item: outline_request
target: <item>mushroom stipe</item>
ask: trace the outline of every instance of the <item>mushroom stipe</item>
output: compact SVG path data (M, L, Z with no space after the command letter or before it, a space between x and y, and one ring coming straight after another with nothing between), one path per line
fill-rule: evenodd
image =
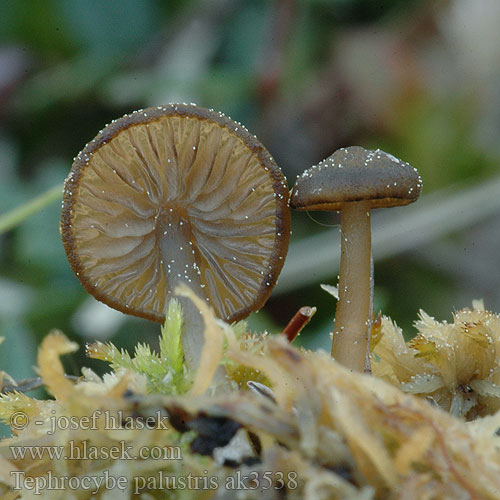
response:
M341 254L337 309L335 319L331 354L337 361L354 370L361 371L365 368L369 369L368 357L369 337L371 318L371 234L370 213L371 209L404 205L415 202L420 193L422 183L417 171L407 163L379 150L372 151L356 146L340 149L323 161L307 170L297 180L291 194L291 206L299 210L328 210L341 211Z

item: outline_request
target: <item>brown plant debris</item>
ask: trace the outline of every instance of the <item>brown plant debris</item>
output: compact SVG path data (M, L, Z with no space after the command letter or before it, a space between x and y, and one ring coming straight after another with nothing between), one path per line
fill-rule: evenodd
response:
M220 361L214 355L211 367L208 358L194 379L201 381L181 397L148 392L145 375L121 368L101 378L87 368L77 382L66 379L58 356L75 348L61 333L51 333L41 345L38 359L40 375L54 399L40 401L15 391L0 396L0 418L11 425L13 435L0 442L0 491L4 498L32 498L37 487L45 498L235 499L388 500L434 500L499 499L500 493L499 415L494 415L468 423L424 399L403 391L406 386L394 383L398 376L415 374L424 361L437 370L437 358L430 355L424 339L432 346L430 335L440 324L421 314L420 337L408 344L398 340L396 327L386 318L382 319L381 336L375 348L380 364L378 372L394 384L377 377L348 371L323 352L298 351L282 336L265 336L258 339L257 348L241 348L241 342L229 325L213 320L210 310L203 311L213 339L218 335L225 345L223 361L260 373L270 387L272 397L240 389L234 381L219 390L202 378L213 374ZM485 330L491 338L499 317L476 307L455 314L455 324L442 327L451 339L456 329L463 333L466 323L471 336L453 347L459 360L458 349L487 346ZM44 449L40 456L20 455L18 449ZM60 450L73 459L51 456L47 450ZM393 364L388 363L389 345L394 347ZM110 477L124 479L110 488ZM25 425L14 418L25 413ZM63 489L48 488L61 483ZM151 453L163 452L161 459ZM139 454L148 449L151 456Z

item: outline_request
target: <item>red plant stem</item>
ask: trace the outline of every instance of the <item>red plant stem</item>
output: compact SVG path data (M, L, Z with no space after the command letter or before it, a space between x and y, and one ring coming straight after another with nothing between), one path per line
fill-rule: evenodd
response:
M304 306L298 310L283 330L281 334L285 335L290 343L295 339L310 320L316 311L316 307Z

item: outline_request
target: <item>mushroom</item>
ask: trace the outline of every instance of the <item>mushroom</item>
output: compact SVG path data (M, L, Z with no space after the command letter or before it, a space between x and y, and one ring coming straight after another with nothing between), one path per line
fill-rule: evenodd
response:
M230 322L242 319L262 306L269 296L283 265L288 246L290 227L287 184L285 178L269 153L245 128L218 112L187 104L172 104L137 111L114 121L100 132L76 157L65 183L61 223L62 240L71 267L87 291L109 306L125 313L160 322L165 321L165 311L177 285L184 282L199 296L210 303L218 317ZM183 343L186 361L190 368L197 367L203 343L203 322L198 310L188 298L179 296L184 312Z
M371 280L370 264L371 260L371 236L370 209L403 205L415 202L421 191L421 179L416 169L391 155L380 150L366 150L361 147L353 146L340 149L323 161L307 170L298 178L291 194L291 206L299 210L330 210L341 211L341 251L339 284L338 288L339 296L336 313L331 354L339 362L353 370L362 371L367 357L370 324Z

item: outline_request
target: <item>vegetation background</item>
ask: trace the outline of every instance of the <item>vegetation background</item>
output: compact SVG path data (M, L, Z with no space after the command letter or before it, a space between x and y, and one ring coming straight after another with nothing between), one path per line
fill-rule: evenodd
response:
M500 6L498 0L182 0L4 0L0 2L0 222L5 214L64 181L74 156L109 121L135 109L171 102L191 102L220 110L247 126L269 149L292 185L297 175L344 145L379 147L417 166L425 182L422 200L405 208L380 211L374 218L375 308L394 318L410 337L419 308L438 318L451 320L451 311L470 305L473 298L483 298L488 309L500 311ZM0 349L0 368L17 378L32 377L37 345L46 333L56 327L81 343L98 338L131 349L138 340L156 343L159 326L112 311L88 296L74 276L66 260L58 231L60 200L56 195L53 202L0 236L0 335L7 337ZM248 319L252 328L278 332L301 305L316 305L319 311L300 339L308 347L328 347L336 301L319 287L320 283L336 284L338 268L338 217L332 213L294 213L290 253L279 283L264 310ZM103 367L83 358L83 351L68 363L68 372L78 374L82 364Z

